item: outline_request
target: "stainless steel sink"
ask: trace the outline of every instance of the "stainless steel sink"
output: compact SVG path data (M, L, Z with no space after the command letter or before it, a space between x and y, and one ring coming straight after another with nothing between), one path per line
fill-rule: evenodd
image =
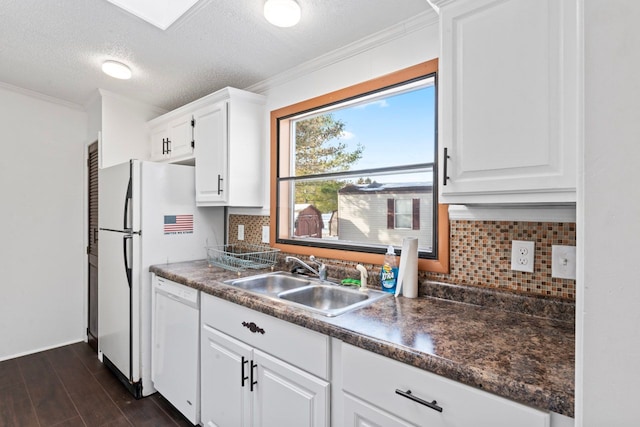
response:
M335 285L316 284L278 294L279 298L302 306L330 317L335 316L354 309L371 303L390 294L384 292L371 290L364 292L357 290L347 288L343 288Z
M239 288L254 292L265 294L278 294L282 292L308 285L311 281L307 278L294 276L290 273L280 272L272 273L231 280L224 282Z
M284 272L277 272L226 281L225 283L248 291L262 294L289 304L331 317L368 305L391 294L375 290L360 291L356 289L342 287L338 285L312 278L308 278Z

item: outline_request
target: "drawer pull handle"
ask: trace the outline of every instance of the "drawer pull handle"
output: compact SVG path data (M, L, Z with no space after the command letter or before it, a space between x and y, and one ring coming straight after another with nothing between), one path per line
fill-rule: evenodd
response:
M437 405L437 401L433 400L432 402L428 402L411 394L411 390L403 391L396 388L395 393L423 405L428 407L439 412L443 412L443 408Z

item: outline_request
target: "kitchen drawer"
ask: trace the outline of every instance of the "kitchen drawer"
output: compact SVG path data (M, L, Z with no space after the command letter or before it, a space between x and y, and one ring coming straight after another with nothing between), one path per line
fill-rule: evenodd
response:
M548 413L493 395L417 368L344 343L342 349L343 390L348 393L410 423L432 427L490 427L549 427L550 417ZM412 395L428 402L436 401L438 406L442 408L440 412L397 394L396 390L406 391L410 390Z
M201 303L201 319L202 323L227 334L251 346L261 350L325 380L329 378L329 366L330 356L329 337L324 335L222 299L203 293Z

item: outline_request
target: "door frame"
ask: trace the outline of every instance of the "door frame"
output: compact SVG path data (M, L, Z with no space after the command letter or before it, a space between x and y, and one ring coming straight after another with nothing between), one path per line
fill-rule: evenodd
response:
M93 341L89 335L89 317L90 313L89 302L89 284L90 278L88 249L90 240L89 221L89 169L88 164L89 158L89 154L95 150L98 155L98 170L100 166L100 155L99 134L97 139L93 140L85 145L83 167L83 185L84 189L83 206L83 241L84 245L83 258L83 283L86 283L83 287L83 321L82 332L83 340L91 345L97 354L97 337Z

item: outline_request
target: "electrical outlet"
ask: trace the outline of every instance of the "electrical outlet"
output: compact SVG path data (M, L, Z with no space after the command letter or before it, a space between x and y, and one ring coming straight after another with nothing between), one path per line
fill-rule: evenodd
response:
M557 278L572 279L576 280L576 247L574 246L552 245L552 277Z
M270 230L269 226L262 226L262 242L265 243L270 243Z
M238 234L237 239L241 241L244 240L244 225L238 225Z
M526 241L512 240L511 261L511 270L517 271L532 272L534 271L535 242L531 241Z

